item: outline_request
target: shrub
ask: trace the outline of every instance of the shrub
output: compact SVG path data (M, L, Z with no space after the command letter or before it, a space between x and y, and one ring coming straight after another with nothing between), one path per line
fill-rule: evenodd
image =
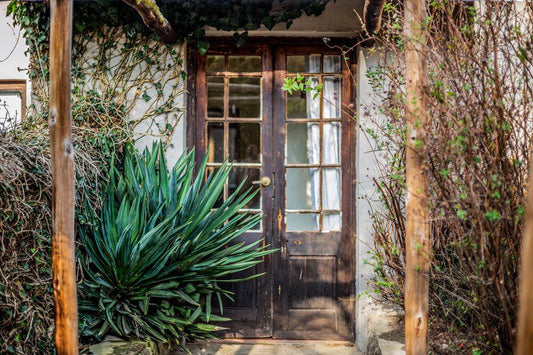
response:
M252 244L231 243L233 239L256 224L262 216L237 213L258 191L241 191L242 184L228 199L215 209L231 167L227 164L206 176L206 159L199 168L194 179L194 153L184 154L168 172L162 144L155 144L151 150L146 149L142 155L130 147L125 151L123 168L112 167L104 191L103 204L99 218L89 206L80 217L80 238L87 255L83 262L86 275L80 290L80 308L85 329L83 333L100 338L109 333L128 338L150 338L161 342L184 341L197 337L207 337L218 328L210 322L229 320L212 313L212 304L215 297L222 313L222 297L231 297L231 293L223 288L222 283L231 281L226 276L249 268L262 261L261 257L271 252L257 242Z
M430 191L432 262L430 273L430 316L433 320L432 331L441 326L446 337L455 341L459 338L452 330L461 333L485 352L508 353L513 347L517 306L519 251L523 221L524 200L531 147L532 97L531 6L526 4L523 11L514 7L525 5L516 3L485 2L479 6L442 0L432 2L427 22L429 79L426 88L430 121L424 154L427 162ZM403 112L404 102L404 70L401 8L390 4L385 9L389 19L381 44L390 54L370 76L387 94L380 108L387 118L381 135L388 141L381 145L389 153L390 163L378 183L386 209L374 215L376 240L375 256L378 275L375 284L377 291L383 296L401 303L403 299L405 240L404 207L405 199L404 150L405 132ZM429 342L441 337L431 336Z

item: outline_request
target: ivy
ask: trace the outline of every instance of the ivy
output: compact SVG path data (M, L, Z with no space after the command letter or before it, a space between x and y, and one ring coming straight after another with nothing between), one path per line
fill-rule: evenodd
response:
M238 46L242 45L246 42L249 31L258 29L262 26L270 30L277 24L284 23L288 29L292 24L293 20L303 15L312 16L317 16L321 14L329 0L279 0L274 9L272 1L262 0L191 0L187 1L177 0L168 0L160 4L160 10L176 32L179 43L187 40L196 44L202 53L206 52L209 47L209 43L205 38L205 28L210 27L218 30L234 32L233 38ZM92 32L102 33L108 27L122 26L127 38L132 39L139 35L149 36L158 39L143 23L136 11L121 1L103 0L75 2L73 24L74 34L80 34ZM49 28L49 9L44 3L22 2L12 0L8 7L7 15L13 15L16 22L28 31L26 37L35 40L36 33L46 42Z

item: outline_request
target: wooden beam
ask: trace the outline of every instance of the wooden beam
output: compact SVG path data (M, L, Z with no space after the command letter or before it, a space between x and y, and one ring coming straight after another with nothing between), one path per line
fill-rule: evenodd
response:
M533 354L533 167L530 167L530 171L525 224L521 249L521 265L519 295L519 306L516 355L526 355Z
M430 259L430 247L427 167L424 162L424 155L427 120L427 113L425 89L427 73L425 53L425 33L423 26L427 15L425 0L404 0L405 10L404 26L405 42L406 80L406 103L407 139L406 162L406 273L405 300L405 322L406 354L428 354L427 336L428 330L428 302Z
M177 41L177 36L174 30L166 18L162 14L155 0L124 0L122 1L135 9L140 15L145 25L162 38L165 43L173 43Z
M385 4L385 0L365 0L363 12L363 17L365 24L365 29L369 36L374 36L375 32L379 31L381 26L382 12Z
M55 343L57 354L78 354L78 336L77 293L75 261L74 224L75 194L75 182L71 125L71 53L73 0L51 0L50 57L50 101L49 124L51 149L52 182L53 190L52 213L52 266L55 307Z

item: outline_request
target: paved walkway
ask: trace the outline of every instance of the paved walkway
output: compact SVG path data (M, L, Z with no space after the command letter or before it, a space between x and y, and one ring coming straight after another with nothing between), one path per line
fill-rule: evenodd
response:
M188 349L195 355L357 355L362 354L353 346L337 342L296 342L268 341L256 343L242 342L236 342L232 343L217 341L204 341L197 343L189 344ZM182 352L177 352L176 354L182 354Z

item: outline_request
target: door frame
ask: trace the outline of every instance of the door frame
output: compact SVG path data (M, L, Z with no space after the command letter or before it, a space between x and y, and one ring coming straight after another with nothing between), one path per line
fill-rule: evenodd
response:
M284 175L285 120L284 105L285 93L275 88L283 83L285 72L285 60L280 57L288 54L302 54L314 52L339 54L339 46L353 46L353 41L345 39L334 39L328 43L330 48L325 47L323 39L297 38L266 38L258 37L250 38L247 45L237 48L231 38L214 37L209 39L210 43L217 43L210 48L209 53L226 52L238 54L246 54L262 52L263 66L263 78L262 82L263 98L263 131L262 135L263 153L263 169L269 169L276 176ZM340 275L341 282L337 282L337 295L344 295L340 301L345 313L347 328L339 337L334 339L328 334L326 339L355 341L355 281L356 275L355 264L355 229L356 139L356 125L347 112L353 111L356 91L354 87L356 70L356 50L352 50L350 56L342 65L342 118L341 129L343 142L350 142L341 146L342 176L342 224L341 231L345 246L339 253L344 270L348 270L347 274ZM201 55L194 44L187 44L187 74L186 148L195 147L198 162L205 152L205 143L201 130L205 122L200 117L205 117L205 94L198 96L198 87L205 87L205 63L206 55ZM274 313L283 312L283 301L278 295L277 289L280 282L272 272L272 265L288 262L281 252L265 256L263 269L266 273L263 281L266 287L261 297L264 302L264 318L262 324L262 331L253 330L233 335L237 337L270 337L300 339L317 339L324 338L324 334L299 334L294 331L274 331L282 327L283 320L279 317L274 317ZM284 179L274 178L269 199L266 209L270 203L271 212L269 220L264 223L264 234L270 233L273 248L284 248L283 222L284 202L279 192L272 197L273 191L284 191ZM272 68L269 72L265 71L266 66ZM284 118L275 121L274 116ZM266 139L274 135L273 139Z

